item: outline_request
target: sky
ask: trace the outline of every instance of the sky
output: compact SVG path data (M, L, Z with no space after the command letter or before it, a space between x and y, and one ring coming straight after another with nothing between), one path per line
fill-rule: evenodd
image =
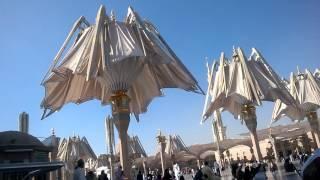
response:
M29 133L39 138L48 137L51 133L50 129L54 128L57 136L66 137L74 135L86 136L96 154L106 153L104 122L105 117L110 115L110 106L102 106L97 100L87 102L80 105L70 104L65 105L62 110L52 115L44 120L40 120L43 110L39 107L45 92L40 83L76 19L82 15L91 23L93 23L98 9L101 4L105 5L108 13L113 9L118 19L123 20L130 4L140 15L153 23L170 46L198 81L203 90L207 89L206 56L211 64L213 59L217 59L222 51L231 56L233 46L241 46L249 56L251 47L255 47L260 50L268 62L280 76L286 77L299 66L302 70L306 68L313 70L320 67L319 53L320 29L320 1L314 0L303 1L299 0L231 1L205 0L201 1L167 0L156 1L144 0L108 0L102 1L96 0L79 0L75 1L59 0L52 1L46 0L31 0L27 1L7 0L0 0L0 16L1 20L0 31L0 75L1 79L0 88L0 107L1 111L0 124L0 131L17 130L19 113L23 111L29 113L30 119ZM200 122L205 96L177 89L164 89L165 96L153 100L149 106L147 112L141 115L139 124L132 116L128 131L129 135L138 135L148 154L154 154L157 147L155 137L159 128L166 134L179 134L187 145L213 142L210 121L200 126ZM227 137L235 137L241 133L249 131L240 121L235 119L227 112L223 112L223 122L227 127ZM267 102L257 109L258 129L269 127L273 103ZM289 123L284 119L278 123Z

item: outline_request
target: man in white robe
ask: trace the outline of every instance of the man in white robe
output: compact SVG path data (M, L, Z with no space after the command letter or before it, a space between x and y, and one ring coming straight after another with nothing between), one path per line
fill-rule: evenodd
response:
M173 170L175 175L175 179L178 180L179 180L180 172L180 168L178 164L179 163L175 163L173 166Z

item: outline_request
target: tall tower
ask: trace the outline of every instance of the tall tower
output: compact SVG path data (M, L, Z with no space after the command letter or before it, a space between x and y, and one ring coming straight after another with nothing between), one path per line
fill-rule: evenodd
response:
M21 132L28 133L29 127L29 116L26 112L22 112L21 114L20 112L19 119L19 131Z

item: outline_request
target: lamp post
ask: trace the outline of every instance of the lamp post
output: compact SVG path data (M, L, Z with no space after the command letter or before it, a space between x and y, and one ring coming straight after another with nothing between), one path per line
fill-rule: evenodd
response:
M164 171L166 166L166 164L164 156L166 144L166 137L162 135L160 129L159 132L157 136L156 137L158 143L160 147L160 153L161 163L162 171L162 175L164 175Z

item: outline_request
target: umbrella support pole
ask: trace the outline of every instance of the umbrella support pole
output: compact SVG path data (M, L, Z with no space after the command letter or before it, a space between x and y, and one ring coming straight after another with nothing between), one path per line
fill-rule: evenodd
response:
M165 166L166 168L166 163L164 157L164 147L162 146L165 146L164 143L161 143L161 153L160 151L161 160L162 174L162 176L164 176Z
M313 139L316 144L317 148L320 148L320 141L319 137L320 133L319 129L319 125L317 113L316 111L312 111L307 113L307 118L311 128L312 136L315 139Z
M220 144L220 138L218 132L217 121L213 120L212 121L212 126L213 136L213 140L216 139L217 150L215 154L215 158L217 162L221 165L222 165L221 157Z
M143 160L143 166L144 174L143 172L144 176L145 177L146 177L148 173L147 171L146 164L145 160Z
M246 125L249 130L252 143L255 157L257 161L261 161L262 159L262 157L260 148L257 134L256 130L257 126L257 122L255 110L255 107L251 105L244 105L242 109L242 117L245 122Z
M127 131L129 126L130 120L129 101L129 97L122 91L121 91L114 93L115 94L111 97L112 107L112 113L114 121L115 124L119 134L120 142L120 162L125 176L129 178L131 177L130 175L131 169L128 154L128 147L127 136L128 138Z
M280 148L282 152L283 157L286 157L287 156L287 152L283 141L279 141L280 147Z
M197 159L197 165L200 170L201 168L201 160L199 159Z
M127 135L127 131L129 123L129 121L130 120L125 120L125 118L119 118L118 123L118 129L120 141L120 162L123 170L126 177L130 177L130 165L128 155L128 148ZM127 118L129 119L129 115L128 113Z
M278 152L276 148L276 139L274 135L270 135L270 137L269 137L272 148L275 158L276 162L279 162L279 157Z
M156 137L159 145L160 145L160 154L161 162L162 172L162 176L164 176L164 172L166 165L165 159L164 157L166 142L166 137L162 135L161 136L161 131L160 131L158 136Z
M250 131L250 135L253 147L255 157L257 161L261 161L262 159L262 157L259 144L257 135L256 131Z
M110 179L113 180L114 178L114 170L113 163L114 161L113 154L110 154L109 160L110 168Z

